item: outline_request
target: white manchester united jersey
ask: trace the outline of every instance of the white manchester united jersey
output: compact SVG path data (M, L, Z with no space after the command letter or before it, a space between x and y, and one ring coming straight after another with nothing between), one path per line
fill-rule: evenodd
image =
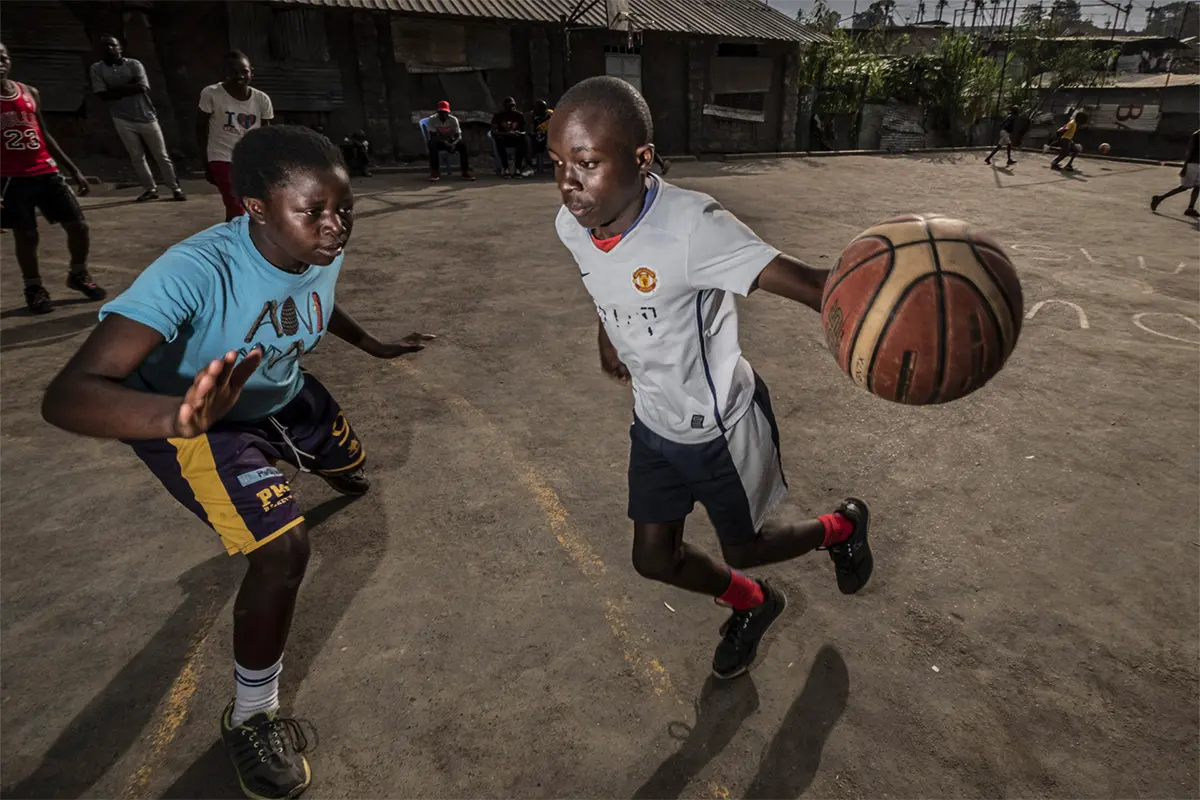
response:
M646 205L641 216L608 253L595 246L590 235L563 206L556 219L557 233L575 259L609 337L631 375L636 415L648 428L667 439L685 444L706 442L724 434L750 407L754 391L754 375L741 353L734 294L746 296L764 267L779 253L707 194L682 189L651 175Z

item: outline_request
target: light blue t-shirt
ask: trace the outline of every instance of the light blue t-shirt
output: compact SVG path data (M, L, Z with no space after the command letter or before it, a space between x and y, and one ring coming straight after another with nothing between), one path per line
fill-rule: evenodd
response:
M133 388L165 395L184 396L199 370L232 349L244 354L261 345L265 357L225 419L240 421L264 419L292 401L303 385L299 356L312 350L322 338L334 307L335 287L344 256L340 255L330 266L311 266L301 274L288 273L271 265L256 249L249 235L249 216L242 215L227 223L218 224L171 247L138 276L131 287L100 309L100 319L114 313L151 327L165 337L165 342L154 350L126 383Z

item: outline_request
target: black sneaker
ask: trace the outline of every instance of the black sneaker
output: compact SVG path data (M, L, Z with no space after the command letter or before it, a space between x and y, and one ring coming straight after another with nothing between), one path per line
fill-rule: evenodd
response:
M48 291L40 284L26 285L24 291L26 304L29 310L34 314L44 314L52 312L54 308Z
M713 662L713 673L716 678L731 679L746 672L755 659L760 641L769 628L785 609L787 604L786 595L763 581L758 581L764 595L764 602L755 608L743 611L734 610L726 623L722 626L723 638L716 650Z
M344 495L357 496L366 494L370 488L370 483L363 468L358 468L341 473L317 474L334 490Z
M88 299L94 301L98 301L103 299L107 296L107 292L93 281L89 273L85 271L80 273L74 272L69 272L65 286L81 293Z
M140 203L158 200L159 196L156 190L148 190L139 195L135 200L135 202Z
M851 497L846 499L836 511L851 521L854 526L853 533L845 541L827 548L817 548L828 550L835 569L838 588L844 594L854 594L866 585L872 573L873 567L873 558L868 541L869 523L869 512L867 504L860 499Z
M1152 211L1156 211L1163 199L1159 196L1154 196L1151 198L1151 202L1150 206Z
M172 196L174 201L187 201L187 196L185 192L179 187L177 187L172 190Z
M307 740L297 720L269 716L265 711L256 714L239 726L233 726L230 719L235 704L231 701L223 713L221 727L222 740L235 767L243 793L251 800L278 800L282 798L297 798L307 789L311 781L311 771L308 761L302 754L307 747Z

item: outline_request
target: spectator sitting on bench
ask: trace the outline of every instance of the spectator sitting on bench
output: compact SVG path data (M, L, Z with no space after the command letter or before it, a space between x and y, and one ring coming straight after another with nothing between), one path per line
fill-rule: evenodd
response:
M459 155L462 177L467 180L475 179L469 167L469 156L462 138L462 130L459 120L450 113L450 103L444 100L438 103L436 113L426 119L426 124L430 169L430 181L440 180L440 153L444 151L455 152Z
M358 172L364 177L371 177L369 152L370 148L368 138L363 130L357 130L343 140L341 147L347 168L351 173Z
M515 152L515 165L514 174L518 174L522 177L528 177L533 174L526 164L528 155L525 116L516 107L515 99L507 96L503 102L503 110L496 112L492 120L492 137L500 159L502 175L508 176L508 159L507 148L512 147Z

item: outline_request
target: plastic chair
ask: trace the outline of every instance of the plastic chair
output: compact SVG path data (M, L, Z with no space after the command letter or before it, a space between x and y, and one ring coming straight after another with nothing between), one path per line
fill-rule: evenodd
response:
M442 172L450 172L452 168L451 156L455 154L451 151L445 150L439 151L439 161ZM423 140L428 148L429 137L428 130L429 118L422 118L418 124L421 130Z

